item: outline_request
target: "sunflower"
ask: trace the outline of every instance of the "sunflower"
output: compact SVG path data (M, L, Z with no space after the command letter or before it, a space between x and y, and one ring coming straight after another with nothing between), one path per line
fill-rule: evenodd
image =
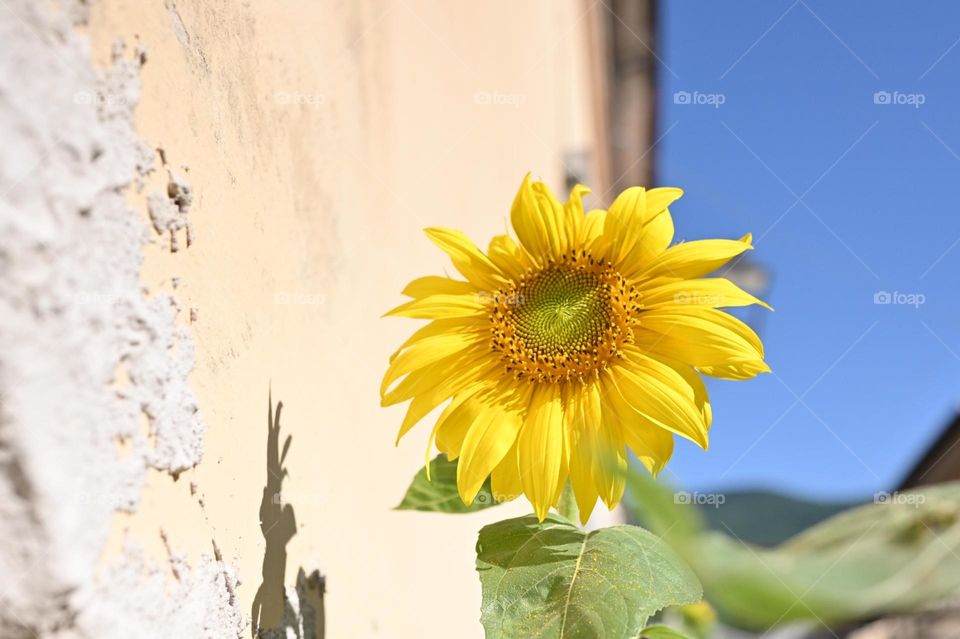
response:
M504 500L525 494L542 522L569 478L583 523L587 521L599 497L611 509L622 498L628 449L656 476L672 456L675 434L706 448L712 413L701 375L743 380L768 371L760 339L746 324L717 308L764 303L722 277L704 277L751 247L750 234L738 240L700 240L671 245L674 229L668 207L683 194L678 188L628 188L607 209L584 212L582 199L590 190L578 184L562 205L545 185L526 176L510 210L517 241L508 235L495 236L484 253L460 231L429 227L425 234L450 257L463 280L432 275L413 280L402 293L412 299L386 314L428 320L392 356L380 390L384 406L410 401L397 441L424 417L446 402L428 440L427 457L434 445L451 459L458 459L457 486L461 499L469 505L489 476L495 499Z

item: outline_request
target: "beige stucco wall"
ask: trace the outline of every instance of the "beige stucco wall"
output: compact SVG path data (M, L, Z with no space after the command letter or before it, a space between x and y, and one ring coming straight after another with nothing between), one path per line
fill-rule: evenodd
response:
M80 32L90 38L95 65L107 65L116 40L145 48L133 129L146 144L163 150L143 189L127 189L128 204L147 221L147 194L167 187L169 171L192 188L191 243L186 247L186 228L176 231L180 250L171 253L169 238L153 234L139 278L147 296L168 292L182 308L176 320L192 334L197 358L189 377L203 426L203 462L179 474L150 468L135 512L114 514L98 567L101 578L131 540L143 545L150 560L173 567L166 579L176 582L178 561L194 566L214 548L240 578L235 604L248 616L260 585L267 552L264 625L279 623L280 581L292 588L299 568L326 576L325 617L328 637L479 637L479 584L473 569L475 534L484 523L527 510L525 503L462 518L391 511L423 459L424 424L395 449L393 440L403 409L380 409L376 390L388 355L416 325L413 321L379 318L414 276L451 269L420 231L431 224L460 228L481 242L503 230L514 190L529 169L562 191L564 152L590 151L594 145L592 100L588 95L587 4L577 0L486 3L402 0L363 1L99 0ZM277 487L282 470L268 471L268 394L283 404L278 445L293 436L285 461L282 505L267 499L265 535L261 530L261 500ZM284 504L295 512L295 532L280 511Z

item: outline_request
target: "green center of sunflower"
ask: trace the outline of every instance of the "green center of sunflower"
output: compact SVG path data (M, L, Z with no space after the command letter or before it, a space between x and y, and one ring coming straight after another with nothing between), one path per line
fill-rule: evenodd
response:
M622 356L621 347L632 339L632 326L637 320L640 307L635 289L610 265L581 251L567 254L541 268L533 269L509 286L493 293L489 311L492 350L500 353L507 373L517 379L540 383L583 382L600 374L613 360Z
M527 347L539 355L571 354L585 351L598 343L609 324L610 311L609 296L603 283L596 274L560 268L542 271L518 290L516 304L512 310L512 318L516 327L516 335L523 340Z

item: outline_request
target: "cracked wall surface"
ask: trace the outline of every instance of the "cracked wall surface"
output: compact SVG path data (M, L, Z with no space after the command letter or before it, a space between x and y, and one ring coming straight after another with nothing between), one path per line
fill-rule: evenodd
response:
M162 293L145 295L140 280L143 245L151 240L146 226L128 204L128 196L152 170L151 152L134 134L132 113L138 99L142 50L113 45L108 64L98 69L90 64L88 40L76 31L89 18L83 3L65 3L56 7L24 1L11 3L0 15L0 35L5 51L0 72L0 109L5 151L0 157L0 233L4 238L0 252L0 354L0 536L3 540L0 591L0 629L5 637L64 636L101 637L101 620L140 616L148 631L149 619L133 600L164 593L165 578L146 566L133 542L124 557L96 575L101 553L109 537L114 513L137 510L148 470L173 476L197 465L203 456L202 425L196 397L186 378L194 363L193 335L176 321L180 310L173 298ZM183 609L178 626L189 636L223 636L216 631L198 632L219 617L221 628L241 624L237 608L223 603L237 581L232 568L209 557L185 577L195 581L160 599L166 606L151 607L151 617ZM191 614L186 604L202 593L213 604ZM128 632L141 626L130 622Z
M420 232L431 224L461 228L479 241L501 231L519 179L531 169L562 191L564 154L592 146L583 23L585 7L575 0L485 4L404 0L249 2L218 0L6 0L0 14L0 390L0 638L379 637L481 636L473 548L479 526L525 508L521 504L463 518L392 512L423 458L424 433L392 445L402 409L379 409L377 389L388 356L413 324L379 319L410 278L449 268Z

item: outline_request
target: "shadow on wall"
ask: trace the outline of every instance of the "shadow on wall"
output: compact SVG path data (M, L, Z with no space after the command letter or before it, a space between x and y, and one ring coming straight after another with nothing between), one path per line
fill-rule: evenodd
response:
M307 575L302 567L298 571L295 588L288 592L285 586L287 555L286 546L298 531L293 504L284 502L282 487L288 472L283 464L292 443L292 435L287 435L281 450L280 443L280 421L283 404L279 401L274 412L271 391L268 391L268 435L266 453L267 480L263 489L259 513L260 526L265 542L265 549L262 570L262 580L251 608L251 637L267 639L295 637L299 639L323 639L325 635L324 595L325 591L324 577L316 570Z

